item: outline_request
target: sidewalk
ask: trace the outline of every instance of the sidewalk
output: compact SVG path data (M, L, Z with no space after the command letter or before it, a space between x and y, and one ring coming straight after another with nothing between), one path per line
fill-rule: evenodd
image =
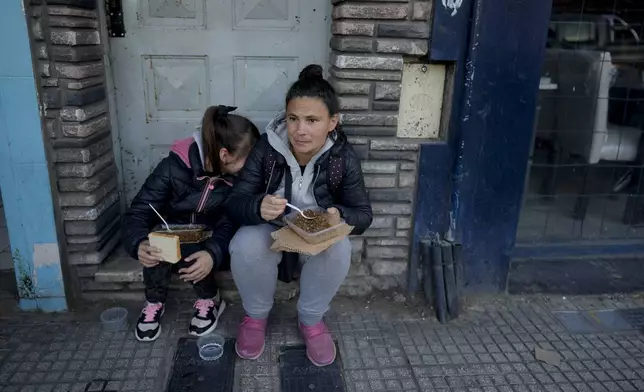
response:
M552 314L556 310L626 309L644 307L644 296L581 297L564 299L560 297L512 297L478 298L460 319L445 326L438 324L432 315L426 317L420 307L397 293L390 298L369 301L342 299L336 300L326 320L338 341L347 391L439 391L443 392L598 391L644 391L644 333L633 329L613 332L572 333ZM164 391L177 339L185 334L192 312L189 302L176 300L168 304L161 338L153 343L138 343L131 332L107 333L101 331L98 314L111 304L101 304L74 314L50 315L0 312L0 392L31 391ZM276 307L270 323L267 349L257 362L236 360L236 391L279 391L279 368L276 359L280 345L301 343L296 326L294 301ZM219 331L233 337L242 312L238 304L225 311ZM536 361L534 355L534 345L560 353L562 360L559 368ZM130 319L134 320L139 310L130 303Z

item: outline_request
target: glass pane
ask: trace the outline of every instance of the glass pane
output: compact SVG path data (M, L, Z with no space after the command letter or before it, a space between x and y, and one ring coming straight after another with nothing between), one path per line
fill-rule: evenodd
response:
M616 0L554 0L542 70L534 133L534 141L517 237L517 242L565 242L583 240L644 238L644 137L644 46L641 39L644 34L644 1Z

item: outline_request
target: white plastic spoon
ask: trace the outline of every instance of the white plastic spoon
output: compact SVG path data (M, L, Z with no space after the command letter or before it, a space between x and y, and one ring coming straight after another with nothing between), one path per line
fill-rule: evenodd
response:
M313 217L309 217L305 215L303 211L299 208L289 203L286 203L287 206L299 212L301 216L305 218L306 219L313 219Z
M172 231L169 226L168 224L158 211L150 204L149 205L152 209L162 221L164 224L168 232L170 232Z

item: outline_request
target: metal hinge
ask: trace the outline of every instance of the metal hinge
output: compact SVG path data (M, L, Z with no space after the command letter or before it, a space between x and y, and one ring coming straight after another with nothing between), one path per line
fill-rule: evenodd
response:
M105 6L107 26L108 35L111 37L124 37L126 32L124 23L123 18L123 9L121 0L105 0Z

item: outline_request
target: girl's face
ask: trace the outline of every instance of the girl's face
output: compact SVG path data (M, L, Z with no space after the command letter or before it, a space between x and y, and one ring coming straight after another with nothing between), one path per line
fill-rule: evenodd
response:
M301 164L306 163L324 146L328 134L336 128L338 121L338 114L331 116L324 102L320 98L300 97L291 100L287 105L286 112L288 136L291 148L296 158Z
M220 163L220 167L223 173L233 175L238 173L242 168L248 155L248 149L243 149L246 153L240 153L234 154L230 153L228 149L222 148L219 154Z

